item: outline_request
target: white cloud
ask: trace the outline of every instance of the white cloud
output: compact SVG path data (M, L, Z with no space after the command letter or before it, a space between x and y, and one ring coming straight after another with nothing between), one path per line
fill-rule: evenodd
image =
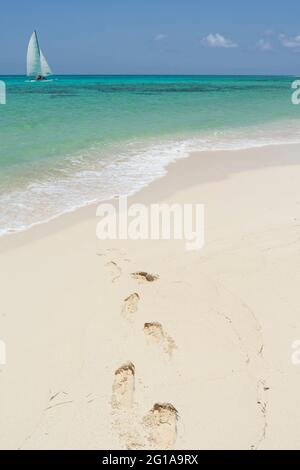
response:
M300 35L293 37L290 38L288 37L284 34L280 34L279 37L279 39L282 45L287 48L300 48Z
M155 42L156 41L161 41L167 38L168 37L164 34L160 34L162 33L158 34L154 37Z
M273 50L273 46L270 40L265 38L263 38L258 41L257 46L260 50L264 51L268 51Z
M238 44L226 38L220 34L218 33L214 34L210 33L209 35L202 39L202 43L207 46L218 48L216 47L225 48L235 48L239 47Z

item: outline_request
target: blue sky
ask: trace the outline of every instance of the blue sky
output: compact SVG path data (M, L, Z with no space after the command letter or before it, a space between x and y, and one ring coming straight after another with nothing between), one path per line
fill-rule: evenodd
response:
M25 63L27 44L33 29L37 29L43 50L53 70L58 74L217 74L300 74L300 2L292 0L103 0L18 0L2 2L0 13L0 74L25 73Z

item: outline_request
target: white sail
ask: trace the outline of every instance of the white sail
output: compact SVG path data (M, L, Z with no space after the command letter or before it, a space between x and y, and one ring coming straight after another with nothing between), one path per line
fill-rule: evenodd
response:
M28 46L27 59L27 75L33 77L40 75L41 75L42 71L41 69L40 50L37 35L35 30L30 39L30 41Z
M46 76L53 75L52 71L43 54L41 50L40 51L40 60L41 64L42 76Z
M36 77L40 76L44 77L52 75L52 71L45 58L40 48L38 39L36 31L34 31L30 39L28 47L27 58L27 76L32 77Z

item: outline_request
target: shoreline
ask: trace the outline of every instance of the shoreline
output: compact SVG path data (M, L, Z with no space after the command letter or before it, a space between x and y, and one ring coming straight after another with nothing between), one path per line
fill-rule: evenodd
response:
M281 149L278 153L280 154L285 152L285 148L292 151L290 164L297 163L297 159L293 154L294 149L300 148L300 143L279 143L277 144L263 145L242 149L195 151L189 153L188 156L182 157L167 164L165 168L165 174L155 179L131 195L127 196L129 201L138 202L143 200L148 201L152 199L151 194L155 191L159 193L158 200L166 194L162 181L171 176L173 181L171 188L167 190L167 193L174 192L183 188L186 184L186 182L174 178L177 168L185 166L185 162L192 167L196 166L199 158L203 159L224 153L226 155L241 153L250 153L265 149L271 151L277 149ZM119 198L117 196L113 198L100 200L61 214L53 217L49 220L35 224L19 231L8 233L0 237L0 253L7 249L11 249L62 230L67 227L95 217L97 205L105 203L112 203ZM246 170L247 164L244 169L241 161L237 161L231 171L236 172ZM280 155L280 161L277 160L276 165L287 165L288 163L285 156ZM258 159L253 159L256 168L247 168L249 169L262 168L263 162ZM199 179L202 183L209 182L207 181ZM213 160L208 163L213 165ZM275 164L270 161L270 165ZM226 178L226 174L222 177Z

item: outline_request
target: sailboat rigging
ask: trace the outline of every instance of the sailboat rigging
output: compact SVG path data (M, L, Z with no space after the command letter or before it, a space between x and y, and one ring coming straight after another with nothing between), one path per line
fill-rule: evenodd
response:
M38 38L36 30L34 31L30 39L28 47L27 58L27 76L34 78L35 81L42 81L53 74L53 73L40 47Z

